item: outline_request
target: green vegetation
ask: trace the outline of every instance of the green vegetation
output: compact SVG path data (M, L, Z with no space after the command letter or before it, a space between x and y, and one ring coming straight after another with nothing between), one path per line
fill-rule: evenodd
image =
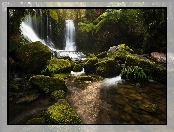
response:
M57 101L59 100L57 99L61 99L64 98L65 94L66 93L62 90L56 90L51 93L51 98Z
M84 64L82 63L78 64L75 64L73 70L75 72L81 72L83 69Z
M88 58L84 65L84 69L86 74L95 73L96 69L96 65L94 65L98 63L98 58L96 57L92 57L94 58Z
M122 79L129 79L130 81L134 81L138 82L147 81L148 79L148 77L145 73L141 67L135 66L127 66L127 67L123 69L121 76Z
M44 91L46 93L51 93L56 90L64 90L65 92L67 91L67 87L64 80L61 78L56 77L52 77L41 75L38 75L34 76L29 79L31 86L41 91Z
M55 57L53 58L50 60L49 59L46 66L41 72L41 74L48 75L54 74L65 73L70 73L71 71L71 65L70 61L62 59L58 59Z
M56 77L64 79L66 79L70 77L70 73L67 73L63 74L52 74L51 77Z
M96 66L96 74L101 76L104 77L114 77L120 74L121 70L120 66L118 62L119 61L117 61L113 59L106 59L102 61L97 63Z
M27 44L23 45L19 48L16 51L16 56L18 60L20 68L24 71L22 72L31 73L40 73L41 69L46 65L47 60L50 60L52 55L51 51L48 46L47 46L43 44L39 41L35 42L34 42Z
M45 113L46 118L46 122L48 122L48 124L79 124L81 123L81 119L80 118L75 112L71 106L65 101L67 100L62 99L57 102L59 103L56 103L56 104L49 107Z

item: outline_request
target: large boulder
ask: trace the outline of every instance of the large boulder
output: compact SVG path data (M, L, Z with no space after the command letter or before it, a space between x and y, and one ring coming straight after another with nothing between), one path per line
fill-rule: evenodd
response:
M96 74L97 74L103 77L113 77L118 76L121 72L121 68L118 62L119 61L117 61L113 59L104 59L106 60L102 60L102 61L97 63L96 66Z
M67 60L62 59L58 59L54 57L55 58L53 58L50 60L48 60L47 64L43 69L41 72L42 74L47 75L55 74L64 73L70 73L71 71L71 63L70 61L66 59Z
M59 99L59 101L55 104L51 106L46 110L45 115L46 122L49 124L79 124L81 123L81 119L80 118L69 104L65 99Z
M20 68L24 71L22 72L31 73L40 73L41 69L46 65L47 61L51 59L52 53L48 46L47 46L43 44L39 41L35 41L37 42L34 42L22 45L19 49L16 50L16 56L18 60Z
M86 74L91 74L96 72L96 65L94 65L98 63L98 58L96 57L92 57L94 58L88 58L84 65L84 70Z
M67 87L65 83L64 79L56 77L52 77L41 75L35 75L37 76L32 76L29 80L32 87L37 89L46 93L51 93L56 90L62 90L66 92L67 91Z
M130 55L127 55L125 63L125 67L130 66L137 66L143 69L143 70L147 76L151 76L152 75L152 71L153 71L156 65L156 64L155 62L148 59L144 57L137 55L133 55L134 54Z

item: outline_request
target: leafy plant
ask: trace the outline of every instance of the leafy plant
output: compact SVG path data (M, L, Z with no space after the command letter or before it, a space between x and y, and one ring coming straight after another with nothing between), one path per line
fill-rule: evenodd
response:
M129 79L130 80L139 82L144 81L148 79L148 76L147 76L142 68L138 66L129 66L125 68L124 68L122 72L122 78Z

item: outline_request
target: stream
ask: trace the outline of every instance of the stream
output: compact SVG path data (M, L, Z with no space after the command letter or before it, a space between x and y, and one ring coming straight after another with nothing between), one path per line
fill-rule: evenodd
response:
M166 86L159 83L152 81L147 82L149 83L142 83L140 84L132 83L122 80L120 76L113 78L107 78L102 81L79 81L75 80L76 76L72 75L71 77L66 80L68 88L69 89L66 94L65 98L74 109L79 116L83 119L81 124L166 124ZM45 110L56 102L50 99L48 95L42 93L36 100L26 104L27 103L21 104L16 104L12 102L14 101L9 101L9 124L25 124L28 120L38 116L40 112Z

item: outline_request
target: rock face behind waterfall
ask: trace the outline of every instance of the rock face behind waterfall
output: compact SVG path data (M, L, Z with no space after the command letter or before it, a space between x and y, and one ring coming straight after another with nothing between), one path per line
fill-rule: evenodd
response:
M19 65L21 69L22 70L27 73L40 73L40 72L45 65L46 65L47 61L51 59L52 53L48 46L45 45L38 41L35 41L37 42L33 42L28 44L23 45L16 51L16 55L19 63Z

